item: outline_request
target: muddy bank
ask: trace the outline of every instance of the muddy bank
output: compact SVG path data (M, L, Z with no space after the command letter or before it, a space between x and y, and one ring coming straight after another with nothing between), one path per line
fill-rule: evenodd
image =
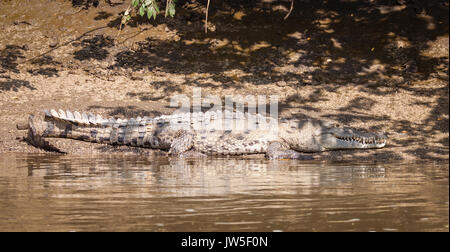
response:
M264 4L230 5L226 2L215 5L210 11L209 33L203 31L203 5L181 2L174 19L158 17L156 21L134 18L117 37L121 13L127 5L117 0L112 6L101 1L98 7L72 6L71 1L52 1L40 0L27 3L20 1L7 1L0 4L0 152L44 152L23 142L24 132L16 130L15 125L26 120L30 113L38 114L45 108L58 108L98 113L104 116L124 117L151 116L171 113L174 109L169 107L170 97L177 94L192 95L192 87L201 87L203 95L252 94L279 95L280 115L284 117L315 118L353 127L387 132L390 138L387 148L380 150L334 152L317 154L318 159L343 160L362 159L366 160L441 161L448 162L448 1L434 1L418 6L411 4L387 4L380 0L355 3L315 3L299 2L287 20L283 20L287 10L283 1ZM51 143L68 153L154 153L153 151L126 147L113 147L68 140L52 139ZM42 7L52 11L44 13Z

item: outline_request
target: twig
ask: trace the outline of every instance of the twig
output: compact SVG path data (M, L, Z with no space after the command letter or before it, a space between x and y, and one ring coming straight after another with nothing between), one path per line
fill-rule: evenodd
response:
M18 63L21 64L22 64L45 55L63 46L65 46L75 41L79 40L90 33L101 29L108 28L108 26L101 26L103 27L98 27L84 33L78 37L69 41L64 43L65 44L55 46L55 47L45 52L31 58L25 60L21 62Z
M291 13L293 9L294 4L294 0L291 0L291 4L290 9L286 16L285 15L284 20L286 20L289 16Z
M169 1L171 0L166 0L166 5L165 14L166 18L167 16L169 5Z
M131 4L130 4L124 13L124 15L122 17L119 27L118 33L116 35L115 40L119 37L122 30L122 27L129 21L126 21L126 16L129 16L130 14L131 9L132 11L131 6Z
M121 42L117 40L117 44L122 44L126 41L137 36L143 32L149 29L147 28L143 28L145 29L140 29L138 32L131 36L126 38L122 41Z
M206 10L206 14L205 12L206 17L205 24L205 33L207 33L208 27L208 13L210 2L210 0L208 0Z

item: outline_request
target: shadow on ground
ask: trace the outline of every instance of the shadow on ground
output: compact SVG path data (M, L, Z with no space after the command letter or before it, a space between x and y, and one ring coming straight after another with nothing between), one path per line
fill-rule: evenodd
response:
M31 90L35 90L35 88L31 85L29 81L14 79L13 79L8 76L0 76L0 92L5 91L11 91L18 92L19 88L25 87L26 88Z

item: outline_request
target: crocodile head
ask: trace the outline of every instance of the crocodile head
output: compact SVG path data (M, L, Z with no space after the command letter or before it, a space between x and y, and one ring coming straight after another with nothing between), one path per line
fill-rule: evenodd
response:
M345 128L331 127L322 131L317 140L322 146L323 150L331 150L354 149L364 149L383 148L386 144L387 138L385 134L381 133L362 132L353 129Z
M343 128L318 121L306 120L308 121L299 121L286 124L281 136L290 147L292 149L303 152L313 152L333 150L356 149L364 149L383 148L386 144L387 138L385 134L381 133L374 133L364 132L348 128Z

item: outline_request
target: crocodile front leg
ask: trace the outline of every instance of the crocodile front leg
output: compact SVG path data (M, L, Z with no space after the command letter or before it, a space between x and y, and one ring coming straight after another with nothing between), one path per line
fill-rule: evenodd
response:
M285 148L280 142L274 142L270 143L267 150L266 155L269 159L290 159L309 160L313 160L312 156L308 155L305 155L293 150Z
M169 151L169 154L173 155L177 155L182 156L180 155L192 149L193 145L194 135L192 132L183 130L177 133L178 136L172 141Z
M179 153L179 157L184 158L203 158L207 157L207 155L201 152L193 150L189 150L184 152L180 154Z

